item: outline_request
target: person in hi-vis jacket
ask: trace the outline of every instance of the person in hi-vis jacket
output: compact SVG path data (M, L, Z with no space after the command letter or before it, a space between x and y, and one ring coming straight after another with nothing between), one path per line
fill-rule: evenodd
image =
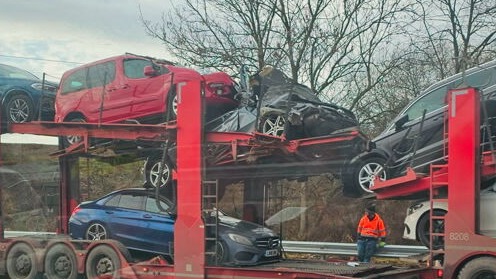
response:
M372 255L374 255L379 247L383 247L385 244L386 232L386 228L384 222L381 217L377 214L375 209L375 205L370 205L365 208L365 213L358 223L357 232L357 242L358 262L370 262Z

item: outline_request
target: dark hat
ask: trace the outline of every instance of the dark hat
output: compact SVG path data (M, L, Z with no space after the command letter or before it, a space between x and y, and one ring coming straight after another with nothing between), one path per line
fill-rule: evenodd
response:
M366 209L367 211L375 213L376 211L375 205L373 204L369 205L366 207Z

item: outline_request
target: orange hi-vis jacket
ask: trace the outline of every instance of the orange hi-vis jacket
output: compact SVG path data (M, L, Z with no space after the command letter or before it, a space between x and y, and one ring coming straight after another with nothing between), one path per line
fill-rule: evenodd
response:
M357 230L358 236L366 237L371 238L385 238L386 236L386 230L385 225L383 221L380 216L376 213L373 219L371 220L370 221L366 213L361 219L360 219Z

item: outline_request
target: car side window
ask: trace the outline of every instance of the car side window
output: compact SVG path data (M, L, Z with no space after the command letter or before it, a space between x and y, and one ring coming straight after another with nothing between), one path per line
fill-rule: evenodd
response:
M124 60L124 73L126 77L133 79L145 78L144 71L145 66L153 66L152 62L148 60L138 59L128 59Z
M73 73L65 78L66 79L62 82L61 89L61 93L64 94L81 90L87 88L87 81L86 76L87 68L83 68L83 69L78 70Z
M443 107L446 105L445 101L445 97L448 90L447 86L443 86L427 94L420 98L406 110L403 114L407 114L409 121L416 120L414 119L421 118L425 109L427 114Z
M127 194L123 195L121 195L121 197L119 201L119 207L124 208L141 210L144 207L142 207L144 199L144 197L142 196Z
M476 87L480 89L482 89L490 86L496 84L496 67L492 67L490 68L486 68L472 74L470 74L463 78L458 81L457 82L455 86L456 87L464 85L467 86Z
M97 87L101 87L112 82L115 78L115 61L111 61L89 67L88 72L88 87L91 88Z
M145 210L149 212L158 213L164 214L163 213L165 212L161 210L160 209L157 204L157 200L155 198L151 197L147 197L146 202ZM169 209L169 205L162 201L159 201L161 206L163 210L167 210Z
M117 195L113 196L105 202L105 206L116 207L119 205L119 202L121 195Z

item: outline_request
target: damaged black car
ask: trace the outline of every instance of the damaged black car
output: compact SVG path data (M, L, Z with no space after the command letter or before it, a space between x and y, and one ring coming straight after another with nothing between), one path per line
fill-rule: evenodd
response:
M334 104L322 102L311 89L301 84L295 83L280 71L271 67L267 67L258 73L246 79L250 82L240 87L246 90L239 90L245 93L241 97L240 106L212 120L205 124L205 132L243 132L247 133L256 132L287 140L305 139L330 135L348 129L358 129L359 124L354 114L349 110ZM175 146L170 146L165 157L155 152L155 156L148 157L144 165L145 187L167 186L172 180L172 170L176 168L175 159Z

